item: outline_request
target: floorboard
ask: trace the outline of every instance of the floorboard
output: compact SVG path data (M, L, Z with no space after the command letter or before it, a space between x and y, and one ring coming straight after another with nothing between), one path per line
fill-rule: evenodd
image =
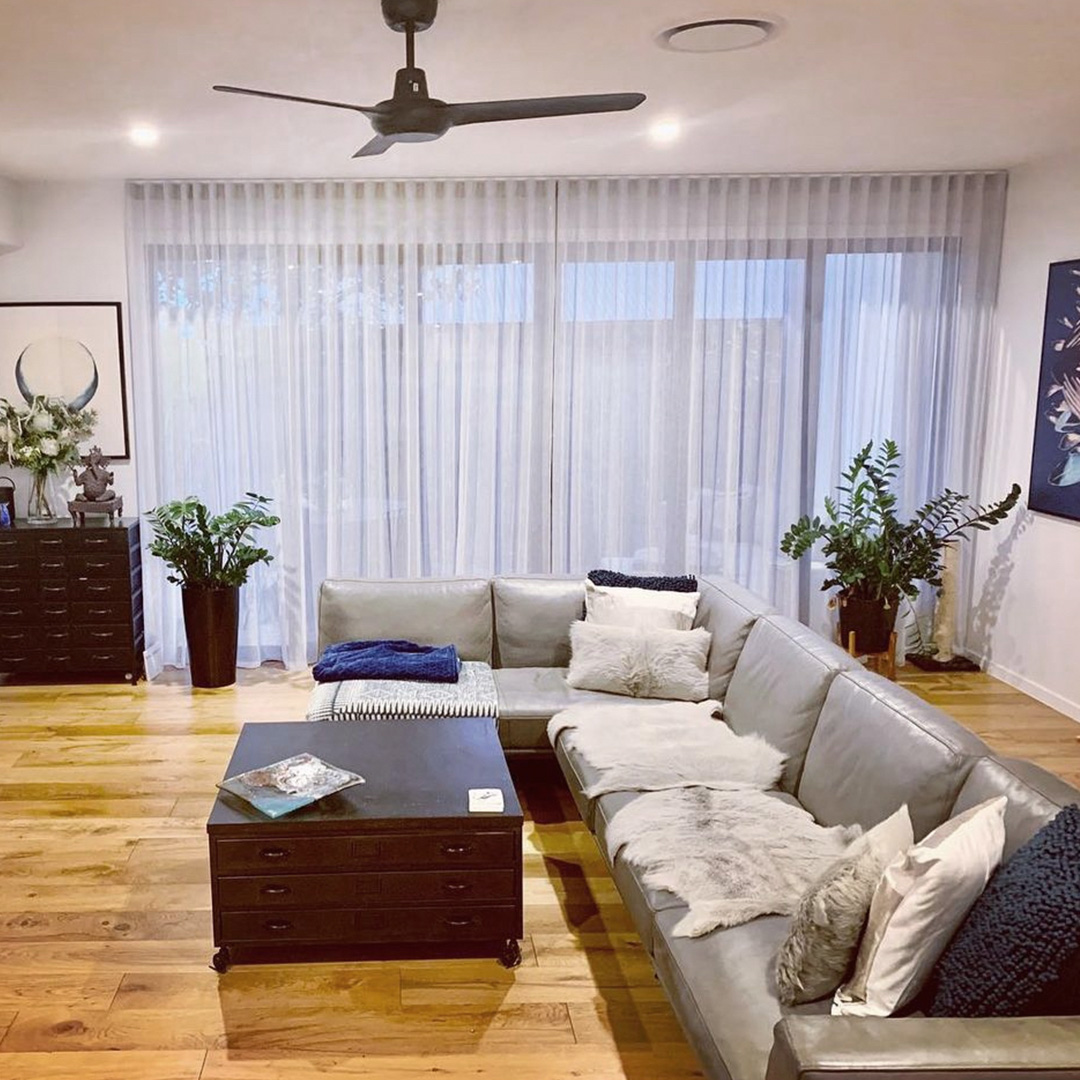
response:
M569 1075L582 1080L682 1080L701 1075L602 861L552 763L514 769L527 819L524 837L526 928L522 967L508 972L492 961L471 960L239 967L220 977L207 968L211 947L205 819L240 726L246 719L289 720L303 717L310 676L268 667L244 673L237 688L192 692L181 672L139 687L0 685L0 1003L0 1076L7 1080L337 1080L504 1077L537 1080ZM1004 754L1027 757L1080 784L1080 726L988 676L905 673L901 679L918 694L946 709Z

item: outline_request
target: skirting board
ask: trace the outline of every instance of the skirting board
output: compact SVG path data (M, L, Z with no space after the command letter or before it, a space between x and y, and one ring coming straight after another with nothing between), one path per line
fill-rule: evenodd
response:
M1027 694L1046 705L1062 713L1074 721L1080 722L1080 704L1054 692L1034 681L1026 678L1006 667L980 656L972 656L988 674Z

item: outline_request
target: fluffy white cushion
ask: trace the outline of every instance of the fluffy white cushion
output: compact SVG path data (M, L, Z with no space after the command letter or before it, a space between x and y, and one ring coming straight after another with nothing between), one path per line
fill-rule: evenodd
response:
M776 972L780 999L783 1004L794 1005L816 1000L833 993L849 972L856 953L876 887L886 866L912 846L914 839L909 811L906 805L851 844L842 858L820 877L802 898L794 916L788 936L778 952Z
M572 654L566 682L573 688L602 691L636 697L694 701L704 701L708 696L708 676L705 668L712 634L701 628L692 630L646 629L578 622L571 625Z
M851 980L837 991L832 1008L834 1015L890 1016L910 1004L1001 860L1005 837L1004 816L1007 799L999 795L947 821L887 867L875 891L867 925Z
M586 621L602 624L661 629L688 630L692 629L700 596L697 592L691 593L597 586L586 580Z

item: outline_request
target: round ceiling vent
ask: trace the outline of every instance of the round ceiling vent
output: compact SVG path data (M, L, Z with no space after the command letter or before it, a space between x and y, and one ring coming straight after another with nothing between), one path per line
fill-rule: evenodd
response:
M658 34L657 41L662 47L677 51L700 53L730 51L746 48L761 44L774 34L777 28L775 23L762 19L717 18L691 21L667 28Z

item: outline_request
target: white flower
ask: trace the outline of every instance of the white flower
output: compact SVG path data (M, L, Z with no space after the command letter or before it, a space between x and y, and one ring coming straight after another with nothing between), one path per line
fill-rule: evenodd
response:
M30 420L30 425L33 430L39 432L46 432L52 430L53 426L53 419L49 413L45 412L36 412L31 415Z
M58 441L53 438L43 438L39 444L39 448L42 454L48 457L54 457L58 455L60 447Z

